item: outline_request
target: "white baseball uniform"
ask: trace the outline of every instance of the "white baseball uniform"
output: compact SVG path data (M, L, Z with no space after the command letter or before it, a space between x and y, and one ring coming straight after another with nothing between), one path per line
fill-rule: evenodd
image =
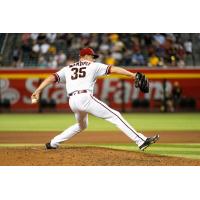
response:
M139 146L145 142L146 138L143 134L137 132L121 115L118 111L112 109L104 103L99 100L93 96L93 90L97 77L108 74L110 69L110 66L101 63L97 63L84 60L85 61L80 61L65 67L58 71L55 75L57 82L66 82L66 87L67 93L69 97L69 103L70 107L75 114L75 117L78 122L65 130L60 134L55 137L51 140L51 147L57 147L60 143L69 139L76 134L82 131L87 128L88 122L88 113L93 115L104 119L114 124L131 139Z

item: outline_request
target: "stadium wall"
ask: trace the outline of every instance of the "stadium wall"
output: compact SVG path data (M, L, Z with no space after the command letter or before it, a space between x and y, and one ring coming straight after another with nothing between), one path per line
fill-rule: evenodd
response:
M175 80L179 82L183 92L182 95L183 98L193 99L195 102L195 110L200 112L200 69L196 68L182 69L155 69L133 68L135 69L128 69L133 72L140 71L146 74L150 81L150 92L147 94L142 94L139 90L135 88L132 80L124 76L112 75L105 77L100 77L97 82L94 93L97 97L113 108L123 111L130 111L133 109L137 110L154 111L159 110L162 103L164 84L167 94L171 92ZM0 69L0 88L1 110L5 110L1 103L6 99L10 101L10 105L7 111L13 112L24 111L22 112L45 111L41 105L32 105L31 103L30 96L44 78L58 70L34 69ZM69 111L68 99L66 95L64 84L54 84L46 88L41 95L41 99L44 99L47 104L51 99L55 100L56 104L53 110L60 111ZM134 100L145 100L148 102L148 106L140 107L134 106ZM51 109L47 107L46 111L50 111Z

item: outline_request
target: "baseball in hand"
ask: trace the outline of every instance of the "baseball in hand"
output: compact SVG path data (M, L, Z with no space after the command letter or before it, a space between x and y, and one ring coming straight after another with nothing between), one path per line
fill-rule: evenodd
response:
M35 104L39 101L35 98L32 98L31 100L32 104Z

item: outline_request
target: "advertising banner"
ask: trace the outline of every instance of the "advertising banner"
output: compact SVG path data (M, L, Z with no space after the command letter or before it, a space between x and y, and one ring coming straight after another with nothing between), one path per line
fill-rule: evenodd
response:
M139 71L146 74L150 81L150 91L148 94L144 94L134 87L134 81L131 79L123 76L111 75L104 77L100 77L97 81L95 88L94 95L101 100L106 103L114 109L130 111L134 107L132 102L136 99L145 99L150 102L149 109L153 111L155 108L155 102L163 99L163 89L164 85L167 93L171 93L174 83L179 82L182 92L182 97L191 98L195 100L196 104L196 110L200 110L200 69L153 69L133 68L135 69L128 69L133 72ZM2 102L5 99L9 99L11 106L11 111L38 111L40 105L32 105L30 98L31 95L44 78L58 70L25 69L18 70L14 69L0 69L0 98ZM56 111L69 111L68 98L65 89L65 84L54 84L45 88L41 95L41 99L45 99L47 102L53 99L56 103Z

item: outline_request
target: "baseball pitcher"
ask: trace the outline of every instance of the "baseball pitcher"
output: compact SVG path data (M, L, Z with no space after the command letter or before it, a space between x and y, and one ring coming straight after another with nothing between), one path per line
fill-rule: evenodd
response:
M79 61L63 68L59 71L45 79L31 96L32 100L32 103L37 103L39 100L40 94L45 87L50 84L55 83L66 83L66 91L69 98L69 105L72 111L74 112L77 123L68 128L61 133L55 137L48 143L46 143L46 149L54 149L58 148L61 142L68 140L73 136L87 128L88 122L88 113L89 113L100 118L102 118L114 124L125 134L138 145L139 149L143 150L150 145L154 143L159 139L159 134L152 137L146 137L142 134L136 131L122 116L119 112L111 108L101 101L93 96L93 90L96 79L100 76L106 75L111 73L125 75L135 79L135 87L139 87L142 92L149 92L149 82L145 75L141 73L132 73L120 67L106 65L104 64L95 62L95 59L100 57L94 53L93 49L89 48L85 48L80 51L79 55L80 57Z

